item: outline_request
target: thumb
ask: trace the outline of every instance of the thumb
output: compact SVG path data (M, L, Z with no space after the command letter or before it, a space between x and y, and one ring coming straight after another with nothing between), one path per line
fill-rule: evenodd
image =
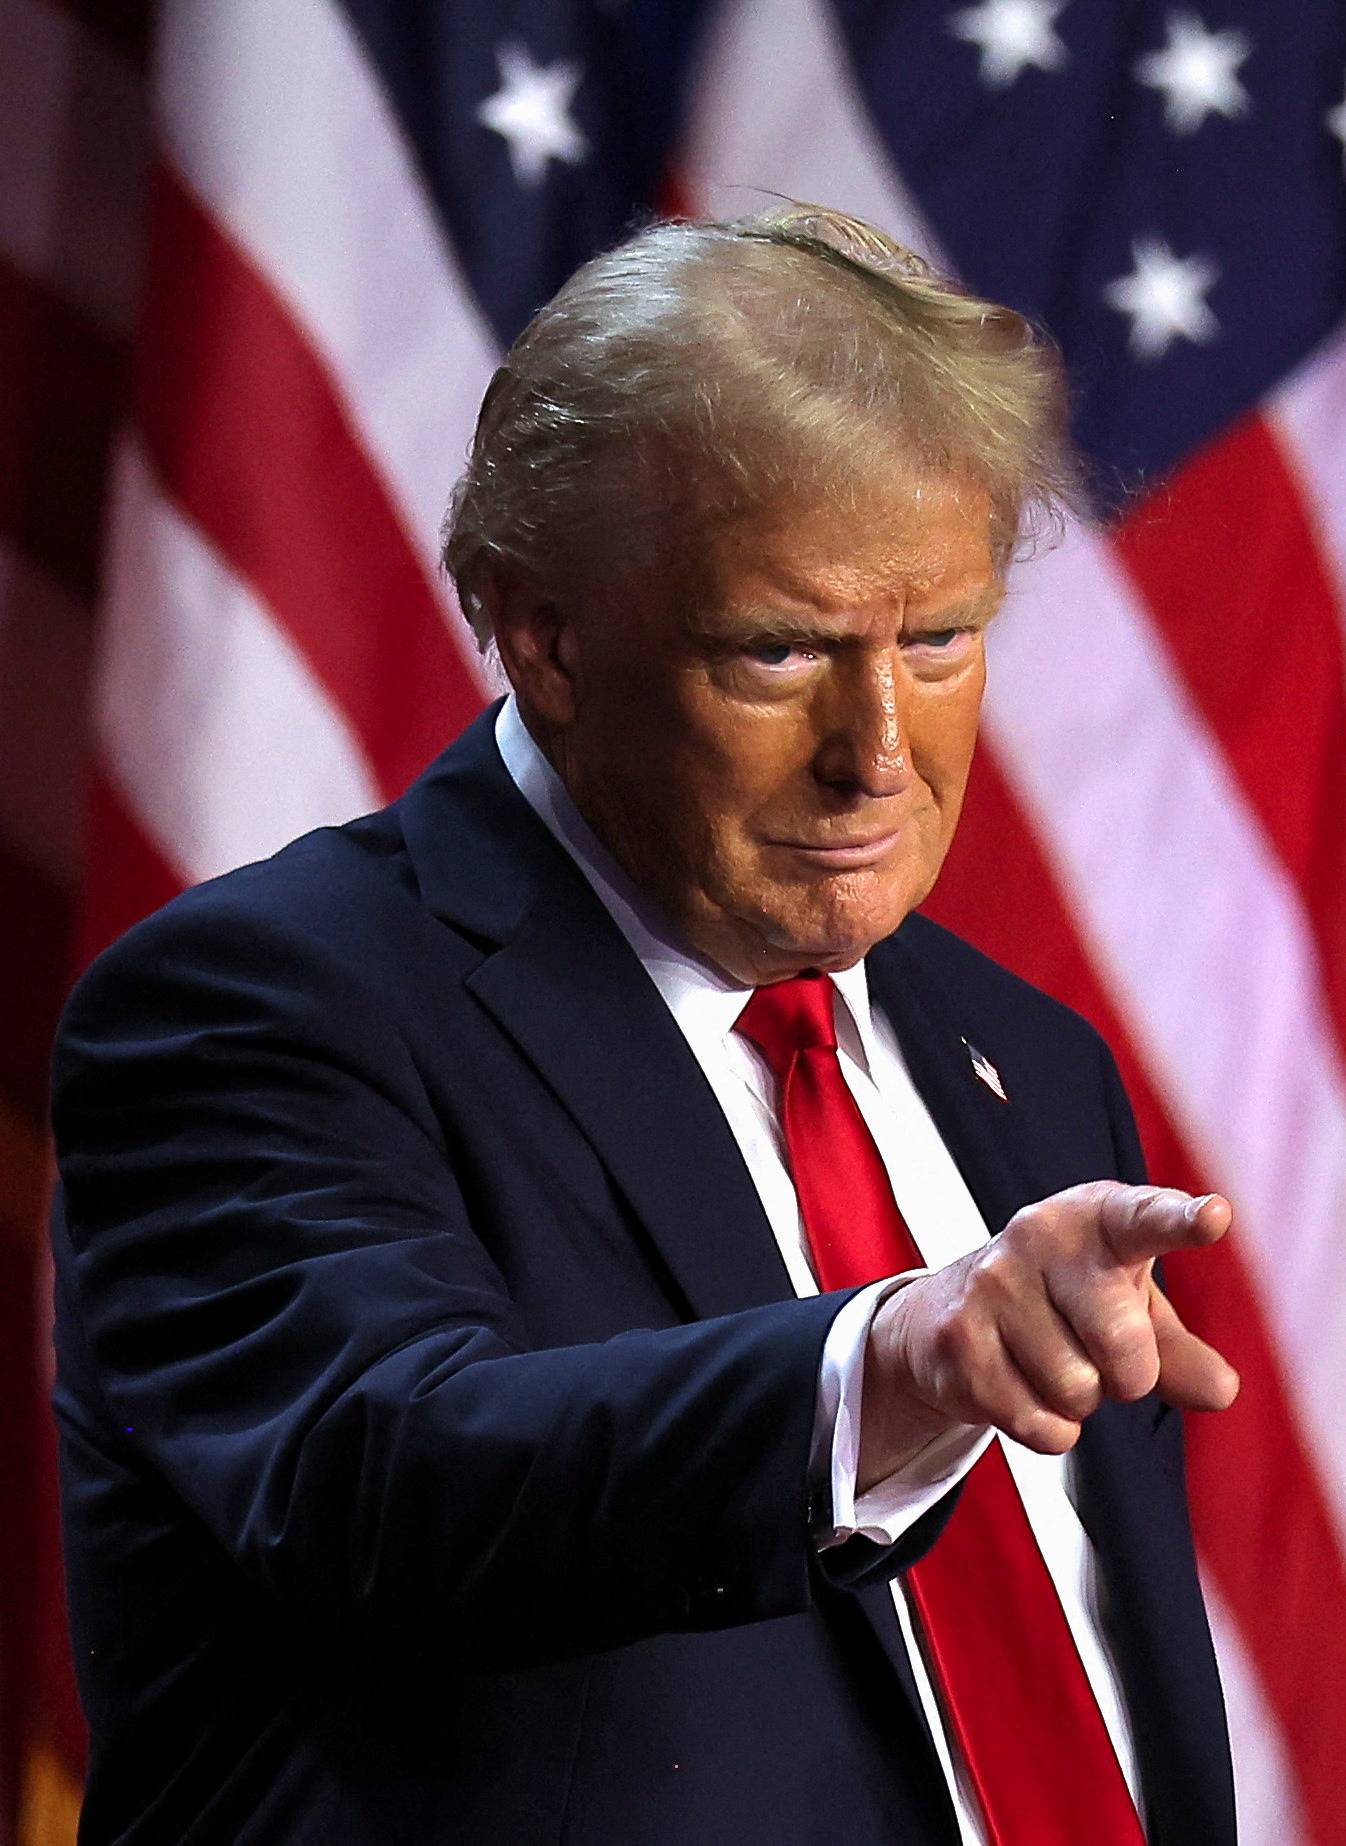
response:
M1156 1283L1151 1278L1149 1308L1160 1364L1157 1392L1167 1403L1181 1409L1211 1411L1227 1409L1234 1401L1240 1388L1240 1377L1216 1349L1188 1330Z

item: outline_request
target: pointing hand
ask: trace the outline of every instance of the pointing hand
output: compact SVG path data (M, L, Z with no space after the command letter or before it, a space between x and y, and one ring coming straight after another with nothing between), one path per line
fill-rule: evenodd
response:
M1217 1410L1234 1402L1238 1376L1218 1352L1189 1331L1153 1280L1153 1260L1172 1251L1215 1243L1229 1228L1233 1208L1218 1194L1195 1200L1181 1191L1103 1181L1077 1186L1023 1208L987 1246L895 1292L876 1314L866 1356L859 1479L861 1490L895 1471L951 1424L992 1425L1031 1449L1063 1454L1077 1442L1083 1421L1106 1398L1134 1400L1155 1389L1169 1403L1187 1409Z

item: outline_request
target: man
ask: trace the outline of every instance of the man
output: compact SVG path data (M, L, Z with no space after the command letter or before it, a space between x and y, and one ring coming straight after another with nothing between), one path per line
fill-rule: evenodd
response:
M953 835L973 749L990 623L1018 536L1068 490L1054 360L1016 315L961 295L864 224L802 208L748 224L656 227L583 269L524 333L489 390L445 554L478 637L495 645L513 690L392 807L184 896L105 955L72 1000L56 1055L55 1109L66 1204L57 1229L59 1390L72 1631L94 1742L84 1836L128 1841L1227 1842L1234 1834L1224 1717L1186 1527L1177 1406L1220 1408L1237 1388L1228 1366L1182 1327L1152 1279L1153 1259L1226 1230L1228 1204L1150 1190L1113 1063L1089 1027L916 915Z

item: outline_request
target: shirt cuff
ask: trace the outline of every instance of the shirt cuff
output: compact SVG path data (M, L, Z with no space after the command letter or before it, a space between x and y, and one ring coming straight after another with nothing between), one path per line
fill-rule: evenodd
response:
M830 1505L813 1531L819 1549L827 1549L860 1535L879 1545L892 1545L961 1480L988 1446L993 1433L989 1426L953 1425L932 1440L898 1471L857 1495L864 1364L870 1327L877 1309L898 1289L931 1272L917 1268L870 1285L847 1302L831 1325L821 1358L814 1428L814 1479L830 1479Z

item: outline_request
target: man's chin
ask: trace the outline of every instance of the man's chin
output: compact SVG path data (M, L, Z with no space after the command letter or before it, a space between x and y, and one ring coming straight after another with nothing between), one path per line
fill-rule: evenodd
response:
M861 916L820 920L774 919L759 930L760 966L772 972L758 974L758 979L779 979L814 969L834 974L854 965L899 927L910 907L884 907L881 911L867 909Z
M790 918L780 940L801 953L807 952L817 958L815 966L852 965L898 928L917 901L915 895L904 889L899 895L891 890L854 889L859 880L846 880L853 889L837 891L833 901L824 907L811 907L802 915Z
M689 948L736 981L757 986L791 977L811 969L837 973L861 960L874 946L898 928L915 901L908 886L876 890L873 881L852 876L836 881L828 901L821 903L819 891L788 884L751 888L746 881L682 911L679 932Z

